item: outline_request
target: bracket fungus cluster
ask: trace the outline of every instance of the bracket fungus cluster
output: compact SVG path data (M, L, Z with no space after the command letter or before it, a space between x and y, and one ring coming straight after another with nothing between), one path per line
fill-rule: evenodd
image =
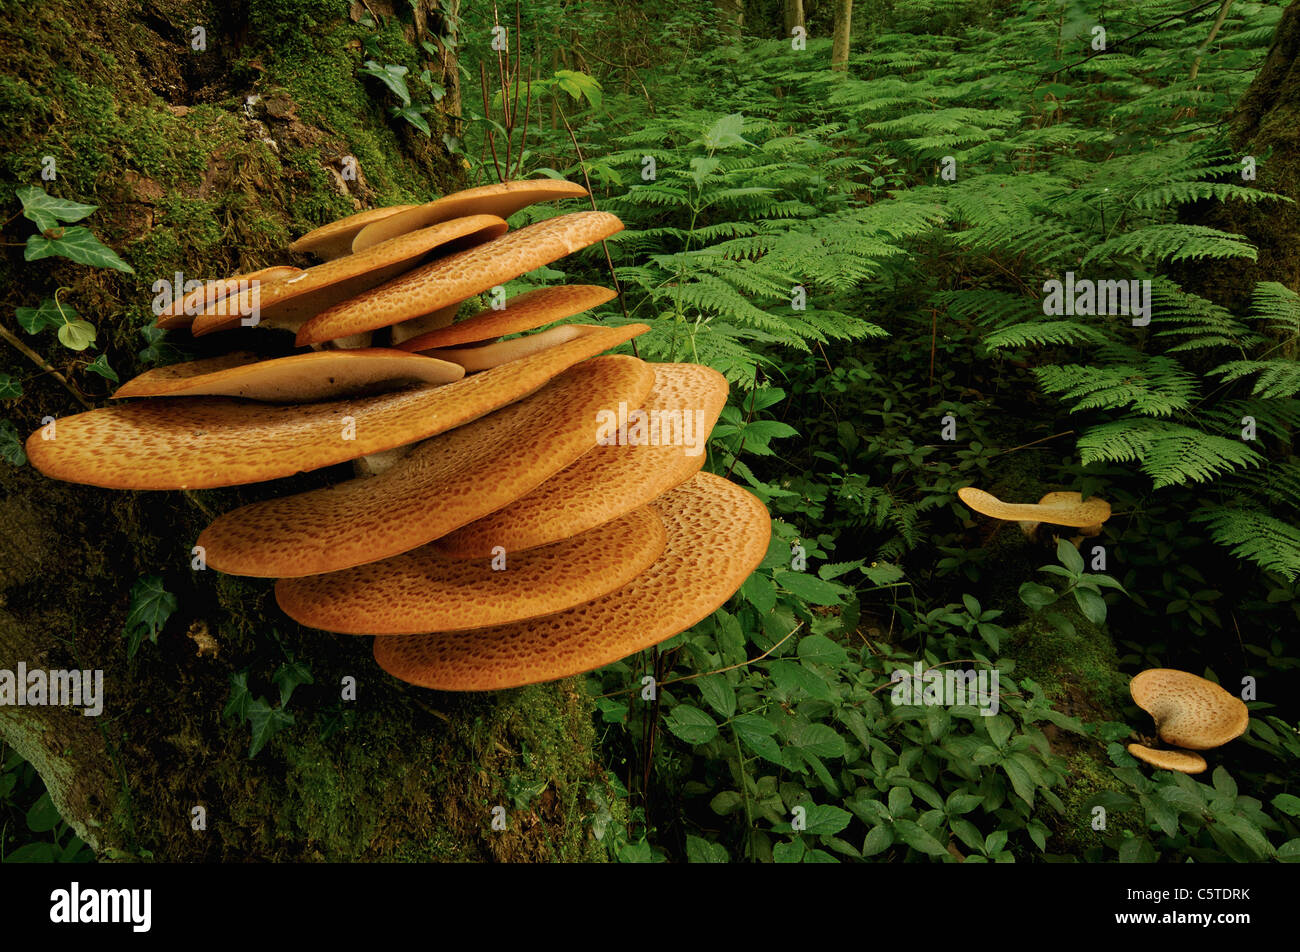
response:
M1142 671L1131 680L1130 692L1136 704L1152 716L1159 738L1176 749L1159 749L1136 743L1128 744L1128 752L1136 758L1159 768L1189 774L1202 772L1208 767L1205 759L1197 752L1220 747L1244 733L1249 723L1248 710L1244 702L1213 682L1190 673L1172 669L1157 668Z
M621 230L617 217L600 211L563 214L511 232L504 219L533 202L585 196L581 186L547 179L470 189L429 203L362 212L303 235L290 249L324 259L312 267L277 266L205 284L161 310L157 324L202 336L225 332L246 342L220 355L151 370L123 384L113 397L139 399L55 420L27 439L28 458L46 476L107 488L134 490L202 489L268 481L351 461L358 475L321 489L262 500L219 516L197 539L209 567L230 574L276 579L275 597L286 614L308 627L375 638L374 655L385 671L414 684L449 690L493 690L580 674L662 641L702 620L734 593L767 553L771 519L754 495L702 470L704 444L726 401L727 381L708 367L603 353L648 330L646 325L555 324L611 300L614 291L583 285L539 288L456 322L460 303ZM268 359L246 349L255 327L292 331L299 352ZM614 440L602 436L601 418L630 408Z
M1111 504L1095 496L1084 501L1079 492L1060 491L1047 493L1035 504L1006 503L986 491L972 487L965 487L958 490L960 500L974 511L994 519L1017 522L1028 539L1037 540L1045 538L1046 533L1059 536L1066 534L1055 530L1069 528L1077 529L1071 540L1077 547L1083 538L1100 535L1103 523L1111 516Z

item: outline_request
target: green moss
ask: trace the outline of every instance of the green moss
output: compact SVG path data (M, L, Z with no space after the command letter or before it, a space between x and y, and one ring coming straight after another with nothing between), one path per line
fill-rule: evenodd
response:
M343 0L250 0L248 7L248 22L250 27L267 45L277 49L305 50L310 48L319 28L348 15L348 4Z
M1067 758L1069 780L1059 792L1065 808L1053 825L1059 840L1054 847L1055 853L1079 856L1083 856L1087 850L1103 849L1105 839L1126 831L1139 835L1146 833L1141 821L1141 811L1135 810L1123 813L1107 812L1105 830L1094 830L1092 824L1094 819L1090 809L1086 807L1087 801L1098 793L1107 791L1129 795L1129 791L1111 774L1099 757L1080 750Z
M1017 660L1016 675L1032 678L1042 685L1051 701L1066 712L1089 720L1098 719L1118 720L1127 695L1128 678L1120 672L1118 657L1113 643L1107 632L1085 619L1070 596L1062 599L1047 610L1059 613L1072 630L1062 632L1041 613L1031 615L1011 630L1011 638L1005 648L1006 653Z

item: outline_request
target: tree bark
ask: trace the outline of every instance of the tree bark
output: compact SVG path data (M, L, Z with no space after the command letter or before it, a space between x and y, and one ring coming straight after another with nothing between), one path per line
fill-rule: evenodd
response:
M732 40L739 40L742 34L744 15L744 0L715 0L715 5L722 23L723 30Z
M803 0L783 0L783 17L784 35L788 40L796 27L806 27L803 5Z
M1235 109L1230 121L1230 142L1241 159L1254 159L1258 178L1253 183L1235 176L1233 180L1300 201L1300 46L1300 2L1293 2L1283 14L1264 64ZM1175 272L1181 283L1240 314L1247 309L1256 282L1277 281L1300 292L1300 211L1296 204L1268 201L1252 204L1229 202L1199 202L1186 208L1182 219L1243 235L1259 249L1257 261L1202 262Z
M48 480L31 468L0 464L0 669L103 671L104 711L97 718L60 706L0 706L0 736L37 768L62 816L101 857L167 860L580 859L606 855L587 822L597 808L620 810L598 762L589 702L577 681L482 695L448 695L407 687L375 666L367 640L302 629L278 612L271 583L193 569L191 549L199 531L216 515L247 502L312 488L350 476L346 467L262 485L198 492L118 492ZM128 276L53 259L24 263L20 247L0 254L0 279L18 305L33 305L63 286L61 298L96 323L97 346L124 380L146 368L138 359L154 281L174 273L205 280L291 260L285 246L304 231L362 208L428 200L457 187L460 167L440 142L448 119L431 111L432 139L386 113L391 94L359 73L359 16L295 22L260 0L235 10L216 0L175 0L142 6L130 0L48 1L0 13L0 50L10 74L0 120L6 151L0 182L10 218L15 186L39 181L52 194L100 206L85 224L136 268ZM312 676L283 708L294 720L250 759L251 722L224 715L234 673L245 673L253 694L280 705L273 674L290 659L307 663ZM43 419L82 410L63 389L0 340L0 369L23 379L24 394L3 409L23 437ZM158 575L180 604L156 638L128 660L123 632L131 586L144 575ZM89 356L65 351L47 334L32 345L102 406L112 385L84 372ZM169 338L198 357L228 351L235 341L198 340L174 331ZM401 54L413 80L426 53L413 44ZM20 217L4 226L5 242L22 242L29 229ZM58 179L41 182L42 159L57 159ZM206 51L190 46L195 24L206 29ZM504 807L505 830L493 830L495 807Z
M849 56L850 46L852 5L852 0L836 0L831 61L831 71L846 71Z

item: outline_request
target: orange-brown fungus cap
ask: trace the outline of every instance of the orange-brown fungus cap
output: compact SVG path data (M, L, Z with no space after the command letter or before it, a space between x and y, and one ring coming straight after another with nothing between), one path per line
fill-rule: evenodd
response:
M117 397L223 395L270 402L302 402L331 399L346 395L381 392L416 383L447 384L463 378L465 369L457 364L391 349L361 348L346 350L325 350L265 360L254 354L238 353L155 368L125 383L112 396Z
M1207 768L1207 763L1201 755L1187 751L1154 749L1140 744L1132 743L1127 746L1128 752L1137 759L1161 769L1188 774L1203 773Z
M1171 669L1156 668L1142 671L1132 679L1130 686L1131 695L1137 705L1153 716L1159 736L1170 745L1194 750L1211 749L1225 744L1244 733L1249 721L1248 710L1243 701L1213 682L1187 672Z
M613 290L593 285L574 285L540 288L512 297L501 310L486 309L444 328L425 333L395 345L409 351L421 351L489 340L530 330L583 312L607 302L617 296Z
M771 527L767 511L752 494L712 474L702 473L662 496L653 505L668 532L665 551L643 574L615 592L563 612L529 621L468 631L375 638L375 660L392 675L415 685L442 690L496 690L558 679L598 668L665 640L704 619L728 599L760 563L768 550Z
M311 253L326 260L350 254L354 240L358 233L368 225L381 221L418 206L406 205L398 205L362 211L312 230L289 245L289 250L298 253Z
M586 196L588 191L582 186L562 180L540 179L512 181L473 188L451 194L366 226L356 236L352 243L352 251L362 251L380 242L410 231L454 218L477 214L490 214L506 219L521 209L534 203Z
M463 367L466 372L479 372L561 344L581 336L597 325L566 324L503 341L478 344L465 347L430 350L422 352L423 356L453 363Z
M232 294L245 290L244 282L258 281L263 285L302 274L302 269L290 266L274 266L223 279L206 282L202 287L182 296L162 311L156 319L157 326L167 329L190 326L198 313Z
M298 577L349 568L409 551L515 500L589 450L596 443L595 415L600 408L626 400L642 400L653 384L653 373L645 363L630 356L604 356L576 365L530 397L423 443L380 475L355 479L326 489L254 503L220 517L200 535L198 544L205 548L208 565L225 573L266 577Z
M494 216L471 216L436 225L400 236L359 253L347 255L310 268L298 275L217 302L195 318L190 330L196 336L239 326L256 304L261 322L290 328L342 301L354 298L365 300L368 292L412 267L436 248L451 245L455 247L504 234L507 227L503 220ZM331 336L339 337L374 328L366 327Z
M693 476L703 466L708 436L726 402L728 387L725 377L713 369L690 363L653 364L655 380L653 392L640 406L646 411L660 413L660 445L600 445L517 501L434 542L432 547L455 559L486 557L498 544L510 552L528 549L581 533L647 503ZM683 440L663 440L664 413L673 429L675 412L684 426L689 413L693 432L686 434L683 427L674 431L691 437L696 446L688 448ZM627 433L633 435L634 420Z
M351 634L396 635L472 628L521 621L558 612L600 597L626 585L648 568L663 552L667 535L655 511L645 507L582 535L506 559L503 568L494 568L493 559L449 560L425 546L388 559L337 572L279 581L276 586L276 600L288 616L309 627Z
M160 398L85 412L56 420L52 426L55 439L44 438L52 427L42 427L30 436L25 447L33 466L48 477L116 489L167 489L212 488L281 478L411 443L466 423L529 394L567 368L648 330L643 323L616 328L607 327L555 348L448 385L431 385L372 397L303 405L276 406L218 397Z
M299 329L296 341L299 347L382 327L426 314L471 297L606 238L624 227L616 216L602 212L579 212L548 219L439 259L392 280L369 293L340 302L305 322ZM370 254L382 245L359 253Z
M958 495L962 502L974 511L993 518L1012 521L1041 522L1064 526L1083 527L1098 525L1109 518L1111 510L1109 503L1097 497L1093 497L1086 501L1080 501L1080 495L1067 493L1055 494L1065 498L1051 504L1013 504L1003 502L988 492L972 487L965 487L958 490Z

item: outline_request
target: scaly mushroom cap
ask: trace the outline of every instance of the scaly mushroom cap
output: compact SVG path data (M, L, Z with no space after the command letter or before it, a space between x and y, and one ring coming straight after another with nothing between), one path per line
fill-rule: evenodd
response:
M1111 509L1109 503L1097 497L1093 497L1084 502L1078 494L1064 493L1048 495L1073 498L1064 498L1052 504L1012 504L1003 502L988 492L972 487L965 487L958 490L958 495L962 502L974 511L993 518L1010 521L1041 522L1070 527L1088 527L1102 524L1110 515Z
M236 353L152 369L125 383L113 394L113 398L172 396L221 395L268 402L306 402L390 390L415 383L448 384L464 377L462 365L390 349L361 348L349 350L323 350L267 360L250 353Z
M1206 750L1225 744L1244 733L1249 721L1248 710L1244 702L1214 683L1190 673L1172 669L1155 668L1142 671L1132 679L1130 686L1131 695L1137 705L1152 715L1160 738L1171 745L1192 750Z
M771 536L770 516L753 495L713 474L700 473L652 503L667 532L667 545L662 555L642 574L618 591L562 612L523 622L467 631L375 638L374 653L379 666L401 680L427 688L452 691L498 690L562 678L598 668L670 638L707 617L734 593L765 556Z
M331 465L417 441L461 425L531 393L570 366L649 330L645 324L606 328L525 359L443 386L431 385L378 396L305 405L272 406L226 398L161 398L85 412L54 421L54 439L44 439L45 426L33 433L25 445L32 466L48 477L116 489L168 489L211 488L270 480Z
M405 344L412 339L449 326L453 323L459 311L461 302L457 302L425 315L392 325L389 330L391 346L407 350L413 350Z
M156 319L156 326L166 329L189 327L199 312L234 293L241 290L240 282L257 281L264 285L301 274L303 269L290 266L274 266L243 274L207 282L202 287L182 296L162 311Z
M466 372L479 372L566 342L580 336L586 328L597 326L568 324L525 335L509 340L475 345L467 347L425 351L422 356L450 362L463 367Z
M485 309L464 320L399 342L395 336L393 345L405 350L421 351L489 340L530 330L583 312L607 302L617 296L614 291L603 287L587 285L572 285L540 288L512 297L501 310Z
M644 505L690 478L704 465L706 440L727 400L728 384L723 375L708 367L683 363L652 364L655 374L654 390L640 406L648 412L681 413L683 423L689 413L699 452L691 456L681 441L656 445L600 445L517 501L431 543L434 549L452 558L478 558L488 556L498 544L510 552L530 549L581 533ZM702 413L697 427L696 410Z
M438 248L459 248L503 235L508 227L502 218L483 215L453 220L403 235L360 252L331 260L287 279L216 302L195 318L190 330L197 336L238 326L257 303L261 323L282 328L293 328L341 301L351 299L366 300L368 292L412 267L422 258ZM374 327L357 327L329 337L343 337ZM322 342L327 336L307 343Z
M296 253L311 253L325 260L347 255L353 252L353 242L358 233L367 226L420 206L398 205L362 211L317 228L307 233L289 245L289 250Z
M352 242L351 249L357 252L404 233L454 218L477 214L488 214L507 219L516 212L534 203L586 196L588 192L583 186L561 180L541 179L512 181L467 189L410 209L364 227Z
M634 357L605 356L578 364L529 397L426 442L379 475L359 478L325 489L254 503L221 516L199 536L210 567L232 574L287 578L336 571L409 551L517 499L596 445L595 413L624 399L641 401L653 385L654 375L649 366Z
M426 314L464 300L606 238L624 227L616 216L602 212L580 212L551 218L439 259L392 280L371 292L336 304L302 324L295 341L301 346L385 326ZM382 245L359 253L370 254Z
M656 513L645 507L584 534L510 558L502 570L494 570L491 559L451 560L439 555L427 545L397 556L338 572L279 581L275 587L277 601L284 612L305 626L342 633L386 636L473 628L522 621L558 612L606 595L631 582L663 553L667 535Z
M1188 774L1203 773L1207 768L1207 763L1201 755L1189 751L1156 749L1132 742L1127 748L1128 752L1137 759L1161 769Z

